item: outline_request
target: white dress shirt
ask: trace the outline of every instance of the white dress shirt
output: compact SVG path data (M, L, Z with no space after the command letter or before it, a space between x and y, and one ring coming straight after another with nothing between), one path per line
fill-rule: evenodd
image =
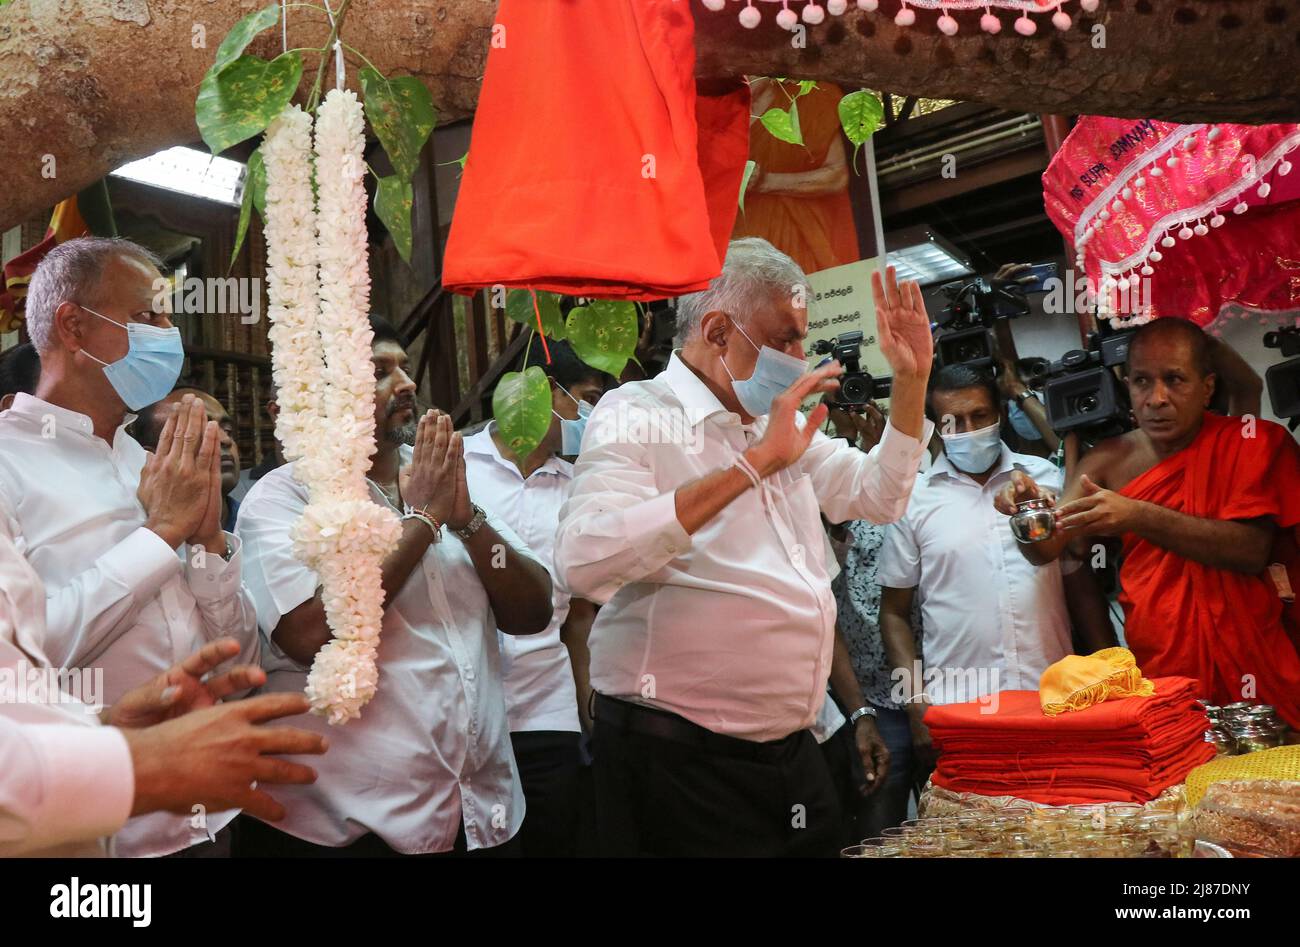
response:
M146 515L136 496L147 452L120 426L111 445L94 435L91 418L20 393L9 410L0 415L0 496L4 499L14 544L39 575L46 588L46 631L40 648L56 668L103 668L105 703L157 676L213 639L231 635L242 644L241 660L256 663L259 645L252 603L240 585L240 554L237 541L228 536L234 553L229 563L215 552L191 558L184 544L178 552L145 526ZM202 819L159 812L131 820L115 839L117 854L132 856L165 855L204 841L231 821L237 812L206 813Z
M1019 551L1007 517L994 509L993 498L1019 468L1039 484L1060 494L1063 473L1044 458L1013 453L1003 444L996 470L982 487L941 453L927 472L920 474L905 516L887 529L881 551L877 581L882 587L918 589L922 614L925 694L935 703L966 702L999 690L1037 690L1043 670L1072 651L1071 630L1059 564L1032 566Z
M664 373L654 379L627 384L605 395L588 420L569 501L563 507L555 554L557 573L572 594L603 604L590 635L592 685L600 694L640 700L684 717L714 732L759 741L779 739L812 725L824 701L831 660L836 607L829 583L833 562L818 510L834 521L859 518L885 523L903 515L931 424L919 442L888 425L880 444L868 454L817 432L801 460L742 494L691 537L677 520L674 493L680 487L729 466L766 429L766 416L745 427L675 353Z
M385 609L378 654L378 689L357 720L333 727L317 714L295 718L293 725L324 734L331 744L327 755L302 759L320 774L313 785L277 787L276 795L289 814L274 827L315 844L339 848L373 832L396 851L412 854L452 850L462 821L469 850L505 844L518 830L524 817L524 797L511 746L503 693L495 621L485 589L463 544L450 529L443 528L441 541L432 545ZM239 509L237 530L244 543L246 581L256 604L268 681L262 692L303 691L308 669L285 655L270 638L283 616L316 594L318 577L294 556L289 531L307 505L307 489L293 478L294 463L268 473L253 485ZM490 514L487 521L517 551L530 556L526 546L501 520ZM389 502L373 483L370 494L377 504ZM411 449L403 447L402 462L409 462Z
M502 456L491 434L493 425L463 439L467 482L474 501L504 521L520 536L537 559L554 575L553 551L560 510L572 479L573 465L559 456L552 456L525 480L515 465ZM553 618L545 631L525 636L498 634L510 731L559 731L580 732L575 679L567 647L561 640L561 630L569 611L569 596L556 581L553 585Z
M0 856L80 857L106 855L107 837L122 827L129 815L134 798L134 779L129 747L119 730L100 726L96 711L63 693L38 693L24 685L32 669L49 666L39 648L45 625L45 595L41 581L12 543L7 530L7 518L0 516L0 675L6 684L4 699L0 699Z

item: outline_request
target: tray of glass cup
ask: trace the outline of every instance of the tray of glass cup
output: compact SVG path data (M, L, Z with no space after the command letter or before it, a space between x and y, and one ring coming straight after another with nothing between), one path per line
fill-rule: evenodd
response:
M1055 807L1013 806L992 810L976 810L957 816L911 820L847 848L841 854L845 857L879 858L943 857L1185 857L1191 854L1193 840L1182 831L1177 813L1124 803L1112 803Z

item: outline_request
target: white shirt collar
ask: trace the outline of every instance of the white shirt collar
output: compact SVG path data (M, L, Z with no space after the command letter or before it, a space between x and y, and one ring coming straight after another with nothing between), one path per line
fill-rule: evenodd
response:
M739 423L739 415L727 409L709 388L681 358L679 350L675 350L664 372L659 377L673 392L681 403L687 422L693 427L715 414L722 413Z
M38 425L43 424L46 417L52 417L57 425L68 430L81 432L88 436L94 436L94 428L92 418L82 413L49 403L24 392L18 392L9 410L14 414L28 419ZM128 412L117 429L118 433L136 419L137 415Z

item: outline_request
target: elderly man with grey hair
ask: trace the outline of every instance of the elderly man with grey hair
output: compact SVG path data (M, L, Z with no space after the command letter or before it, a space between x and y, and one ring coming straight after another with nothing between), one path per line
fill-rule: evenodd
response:
M43 367L35 395L18 394L9 410L0 415L0 509L15 545L46 585L46 631L40 647L55 667L102 670L104 702L111 704L143 680L156 677L209 642L230 636L240 644L244 661L258 662L259 642L253 605L240 581L239 541L220 528L221 478L217 423L207 421L203 404L189 395L166 419L155 454L148 454L124 429L135 411L163 398L174 386L185 358L178 331L170 322L158 260L144 248L125 240L88 237L62 243L45 257L30 279L26 322ZM203 851L220 851L213 838L237 813L208 813L200 805L188 817L161 813L130 820L116 838L119 855L168 855L203 843Z
M804 417L798 407L810 395L835 391L841 368L836 362L808 373L803 346L808 324L806 277L791 259L759 238L733 242L721 272L707 290L680 299L678 348L664 373L652 380L627 384L605 396L589 419L554 549L556 572L572 594L603 604L590 634L590 678L595 692L594 754L599 838L609 855L833 855L843 825L834 785L809 729L822 709L832 658L836 609L821 517L892 522L904 513L931 428L922 410L934 346L917 284L873 277L878 334L894 375L891 418L880 444L866 454L818 431L828 412L823 404Z

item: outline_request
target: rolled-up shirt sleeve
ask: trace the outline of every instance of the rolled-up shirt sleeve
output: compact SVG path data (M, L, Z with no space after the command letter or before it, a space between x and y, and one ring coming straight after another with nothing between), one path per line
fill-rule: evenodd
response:
M241 644L241 661L256 663L260 644L256 610L251 596L241 583L242 567L242 544L236 535L224 533L232 554L228 561L210 550L199 557L194 549L187 548L184 568L186 580L198 607L206 637L210 640L227 636L236 638Z
M615 393L602 399L588 423L569 498L561 509L554 555L556 578L567 593L603 605L625 584L638 581L661 568L690 548L691 538L677 518L675 490L662 491L658 484L649 447L622 435L627 416L641 409L635 401L615 397Z
M799 465L810 476L822 511L832 523L858 519L880 524L896 522L905 513L925 449L933 432L933 423L926 419L920 440L903 433L889 423L880 442L869 452L864 452L839 439L831 439L817 432Z
M129 746L117 728L61 724L22 723L0 715L0 834L0 856L16 856L74 842L86 842L115 833L127 822L134 800L134 778Z
M277 471L259 480L239 508L236 530L241 543L243 581L255 610L256 621L264 640L264 665L284 661L296 668L302 667L284 656L274 644L271 637L283 616L314 596L319 585L318 576L294 555L291 528L306 507L305 489L285 473Z

